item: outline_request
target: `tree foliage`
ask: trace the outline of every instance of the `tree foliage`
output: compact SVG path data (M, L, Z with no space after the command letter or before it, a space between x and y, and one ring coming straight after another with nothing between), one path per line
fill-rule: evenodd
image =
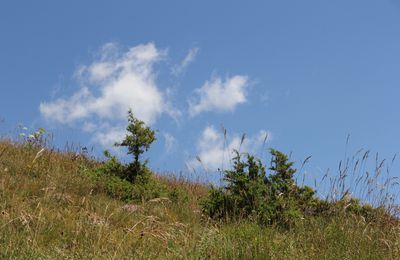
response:
M126 129L128 133L126 135L123 141L114 145L128 148L128 154L133 155L133 162L128 166L126 175L126 179L131 182L134 182L137 177L146 179L150 173L149 169L146 168L147 161L141 161L141 155L149 149L151 144L156 140L155 133L150 127L146 126L144 122L136 118L131 110L128 111L128 125Z
M224 180L226 184L223 188L212 188L208 197L203 203L203 211L212 218L223 218L227 219L246 218L254 218L263 224L278 224L285 227L289 227L296 223L297 220L301 218L305 207L311 204L313 200L314 190L307 186L303 187L297 186L293 178L296 171L286 155L276 150L271 149L272 160L269 169L272 172L267 176L266 168L259 159L254 156L246 153L244 160L237 150L233 159L233 169L225 171Z

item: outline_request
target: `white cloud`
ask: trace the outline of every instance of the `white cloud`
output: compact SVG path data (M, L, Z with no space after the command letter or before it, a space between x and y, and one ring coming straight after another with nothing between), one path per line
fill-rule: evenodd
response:
M172 135L169 133L165 133L163 134L165 141L165 149L167 153L170 153L172 151L175 146L176 142L176 138Z
M128 52L120 54L114 46L109 44L104 47L101 59L94 62L89 66L80 68L78 74L79 79L84 83L90 83L92 90L87 87L83 87L69 98L56 100L51 102L44 102L40 104L40 110L45 118L57 121L61 123L69 123L92 116L96 116L102 119L126 118L127 109L132 108L136 116L147 123L153 123L157 117L164 112L168 111L167 106L162 93L158 88L155 82L155 76L153 70L153 65L163 57L163 51L158 50L153 43L140 45L130 48Z
M236 76L226 78L224 82L220 77L213 78L209 81L206 81L204 85L200 88L196 89L195 92L198 96L196 101L189 100L189 113L192 117L202 112L209 111L222 111L220 112L230 111L234 110L237 105L247 102L246 95L246 89L248 86L248 77L241 75L234 75Z
M107 148L113 147L116 142L122 141L126 133L125 129L122 127L115 126L117 127L104 127L95 132L93 137L92 139L93 141L98 143L104 147L109 147Z
M234 155L234 150L238 150L240 152L246 152L255 153L263 145L264 141L269 143L271 134L267 130L262 130L256 135L252 137L246 137L243 135L236 135L231 136L223 133L216 130L214 126L209 126L204 129L200 138L197 144L197 151L198 153L196 157L187 161L187 165L191 168L203 168L207 171L215 172L219 169L222 170L230 167L232 158Z
M83 130L95 133L93 138L104 145L111 143L107 139L121 137L121 133L125 130L126 116L128 109L132 108L135 116L149 124L153 124L161 114L165 113L175 117L179 115L179 111L174 110L155 82L156 76L153 66L165 57L166 51L157 49L153 43L143 44L132 47L124 53L114 44L110 43L103 46L100 51L99 56L93 63L87 66L81 66L74 75L82 87L69 98L62 98L49 102L42 102L39 108L41 113L46 119L56 121L63 124L69 124L78 122L82 123ZM119 139L113 139L114 143Z
M66 123L82 118L86 117L88 115L87 110L81 100L90 99L90 94L89 90L85 87L84 87L74 94L68 100L62 99L57 99L56 101L48 103L41 103L39 108L42 115L46 118L54 120L62 123Z
M190 49L185 57L180 64L177 65L172 68L172 74L176 76L178 76L183 73L188 66L194 61L199 50L199 48L194 48Z

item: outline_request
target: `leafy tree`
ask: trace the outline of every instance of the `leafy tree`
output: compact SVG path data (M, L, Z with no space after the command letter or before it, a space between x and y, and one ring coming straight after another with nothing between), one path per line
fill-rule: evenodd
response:
M136 118L133 114L131 108L128 112L128 125L126 129L128 133L127 134L122 142L114 144L117 146L127 147L128 153L133 155L133 162L128 166L126 175L126 179L132 183L140 176L144 182L150 173L149 169L147 169L147 160L143 162L140 160L140 156L149 149L151 144L156 140L155 133L150 127L146 126L144 122Z

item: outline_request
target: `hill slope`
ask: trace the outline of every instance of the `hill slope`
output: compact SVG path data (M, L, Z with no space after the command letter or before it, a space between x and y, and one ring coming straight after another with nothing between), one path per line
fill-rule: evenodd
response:
M170 178L155 177L154 195L148 199L125 201L113 189L119 185L93 174L101 163L70 153L63 153L38 149L0 140L0 258L52 259L59 258L92 258L96 259L105 258L117 259L126 258L180 258L189 259L198 258L249 259L288 258L377 259L400 258L400 225L396 222L378 218L371 221L349 214L338 214L334 216L305 219L291 230L282 230L276 227L262 227L248 220L232 222L214 222L202 216L199 202L207 193L207 187L200 184L191 183Z

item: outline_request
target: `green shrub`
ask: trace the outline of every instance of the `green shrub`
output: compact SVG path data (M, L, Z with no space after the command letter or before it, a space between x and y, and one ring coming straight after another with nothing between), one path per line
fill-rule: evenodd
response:
M128 122L127 131L128 133L122 142L114 144L118 146L128 147L128 154L132 154L134 158L133 162L126 165L121 163L116 157L111 155L108 151L103 152L107 160L96 171L91 174L96 183L96 189L104 191L109 195L126 201L133 200L148 200L154 198L160 197L167 194L166 189L161 183L152 178L152 172L147 166L147 161L140 161L141 154L148 150L152 142L155 141L155 132L145 125L144 122L136 119L130 109L128 112Z
M167 188L161 183L150 176L149 177L145 177L142 175L138 175L135 182L132 186L133 186L133 196L137 199L139 199L143 201L147 201L151 199L163 197L167 197L167 191L166 193Z
M108 159L105 163L101 165L100 170L101 171L105 174L114 175L119 177L123 179L126 179L126 176L127 166L123 165L116 157L111 155L109 151L105 150L104 153L105 157Z
M384 208L375 208L370 205L362 205L358 199L347 196L338 201L333 201L323 200L315 197L315 191L311 188L307 186L299 187L294 180L294 175L296 171L286 155L272 148L270 152L272 156L270 168L268 168L271 174L267 175L266 168L260 160L249 154L245 154L245 159L235 150L236 155L233 159L233 169L225 171L224 180L226 184L223 188L211 187L208 196L202 202L202 209L206 216L216 219L234 220L244 218L258 221L261 225L275 225L286 228L290 228L298 224L301 219L320 216L330 218L335 216L339 217L350 214L361 217L368 222L380 219L385 215L389 220L394 219L385 212Z
M124 201L130 201L135 198L133 197L134 193L133 192L134 188L131 183L125 180L119 178L115 176L108 176L105 183L106 183L106 193L113 197L120 199Z
M203 211L205 214L212 218L219 218L217 219L227 218L231 215L233 214L233 209L234 211L232 200L230 195L222 189L221 188L211 187L207 198L201 202Z
M147 201L154 198L167 197L173 202L185 202L189 199L186 191L175 187L170 187L153 177L151 171L143 167L144 173L136 176L134 183L129 182L125 177L128 166L121 164L116 157L112 156L107 152L105 152L106 157L108 157L107 161L103 163L95 169L89 170L88 168L82 167L81 171L91 178L91 182L93 185L93 190L96 192L103 192L112 197L125 201L130 201L134 200L139 201Z
M189 197L187 191L181 188L177 187L170 187L168 191L168 197L172 202L177 203L186 203L189 201Z
M89 169L85 167L81 166L81 172L87 176L92 184L92 190L97 193L106 193L108 196L125 201L130 201L134 199L133 194L133 187L131 183L126 180L122 179L118 176L114 175L110 170L111 165L115 163L115 162L110 163L108 162L96 169Z
M270 169L271 173L268 177L266 173L266 168L259 159L249 154L245 155L245 160L243 160L239 152L235 151L236 156L233 159L233 169L225 171L224 181L226 182L226 186L219 188L211 188L209 195L202 203L204 213L212 218L238 219L239 218L253 218L258 220L262 224L269 225L276 224L288 228L296 224L296 222L302 218L306 208L310 206L314 201L314 195L315 191L309 187L301 187L297 186L293 178L296 170L292 168L293 163L288 161L288 157L284 154L276 150L271 149L271 153L272 157Z

